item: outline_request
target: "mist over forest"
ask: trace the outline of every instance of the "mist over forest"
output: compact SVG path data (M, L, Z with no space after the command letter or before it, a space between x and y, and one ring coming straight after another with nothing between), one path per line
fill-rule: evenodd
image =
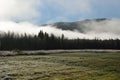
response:
M0 80L120 80L120 0L0 0Z
M44 32L47 32L49 34L53 33L56 36L62 36L60 35L64 34L64 36L70 39L78 39L76 38L85 39L96 39L94 38L103 39L119 39L120 37L120 31L119 33L120 27L119 28L120 22L120 20L114 19L110 19L100 18L102 19L97 19L87 20L72 22L60 22L49 24L41 25L41 26L33 24L27 22L23 22L19 23L9 21L7 22L0 22L0 31L3 32L13 32L19 34L24 34L24 33L33 35L38 34L40 30Z
M107 1L101 0L103 1L89 0L78 0L74 1L70 0L62 0L58 1L54 0L35 0L37 1L31 0L9 0L11 1L5 0L0 0L0 46L1 50L9 50L17 48L18 49L29 49L27 50L35 49L80 49L84 48L87 49L91 48L92 49L96 48L99 49L103 48L108 49L119 49L120 29L120 19L119 13L120 15L119 9L119 5L120 1L111 1L105 0ZM49 46L53 46L54 44L54 47L52 48Z

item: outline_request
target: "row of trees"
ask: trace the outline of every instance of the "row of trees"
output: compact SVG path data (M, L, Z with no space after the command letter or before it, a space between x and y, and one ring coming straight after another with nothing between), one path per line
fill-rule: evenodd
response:
M31 35L33 36L25 34L24 35L20 35L13 33L5 33L0 35L0 50L12 50L16 49L23 50L43 50L58 49L120 49L120 40L118 39L113 40L113 39L106 40L94 39L93 40L87 39L68 39L64 37L64 35L59 36L61 37L57 37L53 34L49 35L48 33L43 33L45 32L40 31L38 35Z

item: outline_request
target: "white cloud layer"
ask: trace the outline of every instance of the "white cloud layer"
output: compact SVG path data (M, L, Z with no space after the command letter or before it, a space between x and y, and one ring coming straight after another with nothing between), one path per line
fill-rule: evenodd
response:
M70 39L77 38L78 38L95 39L93 38L106 39L114 39L119 38L120 40L120 31L119 33L120 29L119 27L120 23L120 20L111 20L109 21L105 21L97 23L98 22L92 22L85 24L87 27L83 27L83 30L87 32L83 33L81 33L77 31L62 30L48 25L49 26L43 26L45 27L41 26L34 25L32 24L27 22L17 23L9 21L10 22L0 22L0 31L9 32L7 31L18 33L36 34L36 36L41 29L44 32L46 32L50 34L52 33L56 35L57 36L61 36L62 34L66 35L64 36Z
M41 20L40 18L41 14L43 16L45 16L43 11L40 9L44 8L43 9L47 6L48 11L50 6L50 10L54 10L61 11L59 12L63 14L60 15L56 17L68 16L77 15L79 15L77 14L81 15L90 13L92 8L91 7L90 3L92 2L89 0L74 0L76 1L70 0L0 0L0 21L5 20L3 21L7 20L22 21L27 21L34 20L36 17L36 20Z
M4 21L7 20L18 20L16 19L20 20L24 20L22 21L27 20L34 18L38 16L39 11L37 11L37 5L40 5L39 1L38 3L39 0L34 1L36 0L0 0L0 18L1 22L3 19Z
M85 32L88 33L93 33L91 34L98 33L112 33L120 35L120 20L118 19L110 19L112 20L107 20L99 22L93 21L88 22L90 23L86 23L83 25L87 27L83 28L84 30L85 28Z
M53 15L49 14L49 10L50 12L51 13L52 13L53 10L53 14L54 15L56 15L57 16L52 18L63 17L69 17L73 16L73 17L77 15L80 19L80 17L85 18L83 17L89 16L94 14L99 13L99 12L100 11L96 9L100 9L101 12L100 13L103 14L104 12L106 13L108 9L108 12L112 10L109 9L114 9L118 10L119 8L120 1L118 0L103 0L99 1L95 0L74 0L76 1L70 0L0 0L0 21L3 20L9 20L20 21L18 22L23 21L30 21L30 20L34 21L35 19L37 20L41 20L43 19L39 17L42 16L43 18L47 18L50 17L50 16L47 15ZM114 12L117 13L119 13L119 11ZM46 9L48 13L48 14L46 13ZM47 16L49 16L48 17L45 17ZM48 22L50 21L45 21ZM112 12L111 13L112 15Z
M104 6L101 8L107 7L119 5L120 1L116 0L110 0L112 1L105 0L107 1L103 0L99 1L95 0L74 0L76 1L70 0L0 0L0 31L4 31L6 32L11 31L19 33L23 33L36 34L41 30L45 31L43 32L53 33L57 36L59 36L62 34L69 38L78 38L76 37L83 38L91 38L91 39L96 37L99 38L103 39L114 38L120 38L120 26L120 20L114 20L101 22L99 23L93 22L85 24L85 25L89 27L84 28L86 32L87 33L80 33L76 31L67 31L58 29L51 26L48 26L44 27L35 25L29 22L30 21L32 20L33 22L36 18L36 20L43 20L39 17L44 15L45 16L41 9L44 9L44 7L48 6L47 8L48 12L50 10L49 7L51 7L51 11L53 10L54 13L54 9L58 11L60 11L60 15L55 15L58 17L63 17L67 16L67 17L75 15L80 15L77 17L84 15L88 15L90 12L90 14L94 12L92 6L94 2L94 6L99 5L99 7ZM14 22L14 21L18 21L19 23ZM109 5L108 3L109 1ZM41 19L38 19L39 18Z

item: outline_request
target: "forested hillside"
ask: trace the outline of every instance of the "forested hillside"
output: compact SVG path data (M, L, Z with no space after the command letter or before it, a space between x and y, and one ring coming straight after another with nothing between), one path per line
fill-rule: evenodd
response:
M103 18L100 18L96 19L88 19L80 21L70 22L58 22L51 24L48 25L52 25L52 26L57 28L60 29L64 30L68 30L72 31L77 30L78 32L85 33L88 28L89 30L91 23L95 22L93 23L98 24L100 24L106 22L104 21L108 21L111 19ZM49 24L44 24L46 25L42 25L45 26ZM92 24L92 26L93 26L93 25Z

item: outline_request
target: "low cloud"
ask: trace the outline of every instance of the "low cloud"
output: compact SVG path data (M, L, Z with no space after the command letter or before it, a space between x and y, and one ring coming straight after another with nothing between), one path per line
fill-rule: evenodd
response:
M120 26L119 28L120 22L120 20L106 20L104 21L98 22L94 21L88 22L90 23L85 23L83 28L84 32L85 33L80 33L80 32L76 30L77 31L63 30L59 29L54 27L50 25L46 26L40 26L32 24L28 22L24 22L18 23L10 21L2 22L0 22L0 31L4 32L8 32L8 31L17 33L24 34L22 33L33 34L31 35L35 34L37 35L41 29L43 32L47 32L49 34L53 33L53 34L57 36L61 36L62 34L66 35L64 36L70 39L74 39L77 38L84 39L82 38L87 39L92 39L96 38L101 39L114 39L119 38L120 40L120 34L119 30L120 32Z
M108 20L100 22L90 21L92 22L86 23L85 23L83 28L84 32L85 33L81 33L77 31L63 30L56 28L50 25L46 26L40 26L33 24L35 20L36 22L36 23L40 21L51 22L57 21L65 19L64 21L69 21L71 17L75 17L76 16L79 18L91 15L92 12L93 16L95 13L99 13L99 11L107 14L107 15L111 13L111 10L107 10L113 8L113 10L117 10L118 11L114 13L120 14L119 13L119 5L120 1L116 0L112 1L114 0L109 1L109 0L104 1L104 0L99 1L95 0L74 0L76 1L70 0L0 0L0 31L5 32L9 32L7 31L23 34L23 33L32 34L39 34L37 33L41 30L50 34L52 33L56 35L57 36L61 36L62 34L66 35L64 36L71 39L76 38L87 38L92 39L97 38L104 39L108 39L112 38L113 39L120 38L120 20ZM49 17L54 20L49 21ZM18 21L20 23L15 23ZM115 16L117 14L113 15ZM97 10L98 9L100 10ZM58 18L60 19L57 19Z
M7 32L5 33L10 32L14 32L20 34L24 34L25 33L33 35L35 34L36 36L40 31L40 30L44 32L47 32L48 34L52 34L52 33L56 36L61 36L63 34L66 36L64 37L71 38L76 38L80 36L81 37L85 37L85 35L78 32L71 31L67 30L63 30L47 25L49 26L39 26L26 22L19 23L8 21L6 22L0 22L0 31L3 32Z
M90 34L91 36L91 34L95 36L95 34L97 38L120 38L119 34L120 36L120 20L118 19L109 19L111 20L98 21L94 21L94 20L87 23L83 24L84 25L83 29L85 33L86 34Z

